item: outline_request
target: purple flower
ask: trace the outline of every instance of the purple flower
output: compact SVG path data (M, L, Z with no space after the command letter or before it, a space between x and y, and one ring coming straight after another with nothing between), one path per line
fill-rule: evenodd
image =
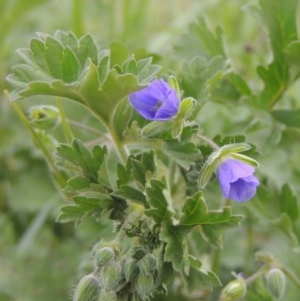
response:
M140 115L146 119L150 120L163 121L170 120L173 116L177 114L179 107L180 101L177 94L175 90L170 87L163 79L153 81L148 87L133 93L129 95L129 99L133 107Z
M227 159L219 165L217 170L217 174L221 189L224 197L240 202L244 202L255 196L256 192L256 188L259 184L258 179L253 175L255 168L247 164L242 162L235 159Z

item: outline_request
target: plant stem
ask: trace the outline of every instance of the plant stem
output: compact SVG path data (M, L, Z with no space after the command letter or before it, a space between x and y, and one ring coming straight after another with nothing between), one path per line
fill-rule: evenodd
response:
M98 136L103 135L103 133L97 130L95 130L95 129L80 122L75 121L70 119L67 119L68 124L69 124L78 128L82 130L84 130L91 133L98 135Z
M124 22L123 17L123 0L114 0L112 1L113 9L113 25L113 31L112 33L114 37L120 37L122 33L123 29Z
M255 273L249 277L245 279L245 282L247 285L254 281L265 273L269 268L270 267L264 266Z
M108 126L108 129L115 146L116 149L120 159L125 163L127 161L128 155L126 150L118 135L115 130L113 124L112 126Z
M220 147L212 140L209 138L199 133L197 133L197 138L198 138L202 140L208 144L211 148L215 150L219 150Z
M59 110L63 130L67 143L71 144L72 141L74 137L70 127L63 109L62 102L60 97L56 97L56 103Z
M253 230L251 225L247 225L246 230L246 238L247 243L246 250L245 258L244 271L247 275L247 273L249 270L249 264L251 260L253 252L253 248L254 240Z
M293 273L291 271L284 267L281 267L281 269L289 280L293 282L298 288L299 290L300 288L300 281L298 277Z
M74 33L78 36L82 36L84 32L84 28L83 13L84 9L83 1L81 0L73 0L72 3L72 19L73 29Z
M212 260L211 269L214 273L218 274L219 270L219 266L221 254L221 251L219 247L218 249L214 250L213 254L212 255Z

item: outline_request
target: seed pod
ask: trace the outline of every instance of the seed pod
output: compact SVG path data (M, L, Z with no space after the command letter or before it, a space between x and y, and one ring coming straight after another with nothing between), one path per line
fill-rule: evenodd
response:
M113 291L106 291L103 289L101 289L99 293L99 297L98 297L97 301L117 301L117 294Z
M126 281L129 282L131 278L132 278L135 273L136 275L138 268L137 270L136 260L132 259L134 258L130 258L126 260L123 266L124 272L124 276Z
M143 274L139 274L137 278L136 285L136 290L138 294L143 300L147 297L153 292L154 286L154 280L152 275L150 274L147 275Z
M113 258L114 256L114 252L112 248L110 247L104 247L95 252L95 261L97 266L101 266L106 264L110 262Z
M286 285L286 278L284 274L281 270L277 268L272 268L274 269L269 270L267 274L265 275L266 285L267 288L272 295L277 298L281 298L283 295L285 291Z
M220 298L221 301L238 301L242 299L246 294L247 289L246 286L244 279L241 277L236 278L238 279L233 280L227 284L223 290L222 290Z
M92 275L85 275L79 282L75 290L73 297L73 301L95 301L97 300L100 288L100 284L97 278Z
M110 263L104 266L101 271L100 276L100 280L99 278L102 287L107 291L109 291L116 287L122 278L122 268L120 264L115 262L110 262Z
M40 105L36 106L32 106L28 111L28 117L30 122L34 127L45 130L54 128L55 127L59 124L60 120L59 110L56 107L48 105Z
M144 274L148 274L154 270L155 270L156 266L156 257L152 254L146 254L138 263L140 271Z

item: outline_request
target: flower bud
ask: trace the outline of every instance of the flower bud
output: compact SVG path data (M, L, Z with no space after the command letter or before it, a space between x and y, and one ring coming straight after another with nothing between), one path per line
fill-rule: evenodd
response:
M269 270L267 274L265 275L266 285L267 288L272 295L277 298L281 298L283 295L285 291L286 283L286 278L284 274L281 270L277 268L272 268L274 269Z
M100 288L100 284L97 278L92 275L86 275L81 279L76 288L73 297L73 301L95 301L97 300Z
M114 256L114 252L112 248L110 247L104 247L96 251L95 257L95 261L97 266L101 266L106 264L110 262L113 258Z
M137 278L136 285L136 289L138 294L143 300L151 294L154 288L154 280L152 275L150 274L147 275L143 274L139 274Z
M145 247L140 246L136 246L132 248L132 255L133 253L132 257L135 259L139 260L145 256L146 252L144 248Z
M103 289L101 289L99 293L99 297L98 297L97 301L117 301L117 294L113 291L106 291Z
M148 274L154 270L155 270L156 266L156 257L152 254L147 254L139 261L138 265L139 265L140 272L144 274Z
M37 128L47 130L47 129L51 129L55 127L59 124L60 120L59 110L56 107L48 105L40 105L38 106L32 106L29 110L28 112L29 116L29 120L32 125Z
M124 276L126 281L129 282L130 280L137 271L136 259L135 261L133 258L130 258L126 260L123 266L124 272Z
M100 274L100 279L99 279L102 286L103 287L107 290L111 290L115 287L116 287L119 282L122 278L122 269L121 265L115 262L111 262L103 267Z
M236 278L238 279L233 280L227 284L221 293L220 300L225 301L237 301L242 299L245 295L247 290L245 282L243 278L241 277Z
M180 104L179 110L179 114L182 118L186 118L189 117L193 110L195 105L195 101L192 97L188 97L184 99L183 99Z

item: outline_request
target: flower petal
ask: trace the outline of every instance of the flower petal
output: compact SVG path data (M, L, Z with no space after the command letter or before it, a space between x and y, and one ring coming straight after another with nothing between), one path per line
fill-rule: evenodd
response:
M226 161L222 162L219 166L217 170L217 174L220 185L221 190L224 197L240 202L244 202L255 196L256 192L256 188L259 184L259 182L253 174L255 170L252 166L239 161L235 159L227 159Z
M129 95L129 100L134 108L144 119L162 121L171 119L178 112L179 106L180 101L175 90L170 87L163 79L153 81L148 87L133 93Z
M229 181L230 182L234 182L238 180L240 178L244 178L248 176L253 174L255 172L255 168L251 166L250 165L235 159L228 159L219 166L225 169L226 168L228 168L230 170L231 174Z
M171 90L166 97L167 97L168 101L164 101L160 107L157 111L155 118L157 120L168 120L173 117L177 113L179 106L179 100L177 96L177 94L175 90Z
M229 192L228 197L233 200L240 202L244 202L250 199L255 196L256 192L256 188L259 184L258 180L253 176L247 177L249 178L254 178L250 182L247 180L243 179L239 179L235 182L231 183Z

